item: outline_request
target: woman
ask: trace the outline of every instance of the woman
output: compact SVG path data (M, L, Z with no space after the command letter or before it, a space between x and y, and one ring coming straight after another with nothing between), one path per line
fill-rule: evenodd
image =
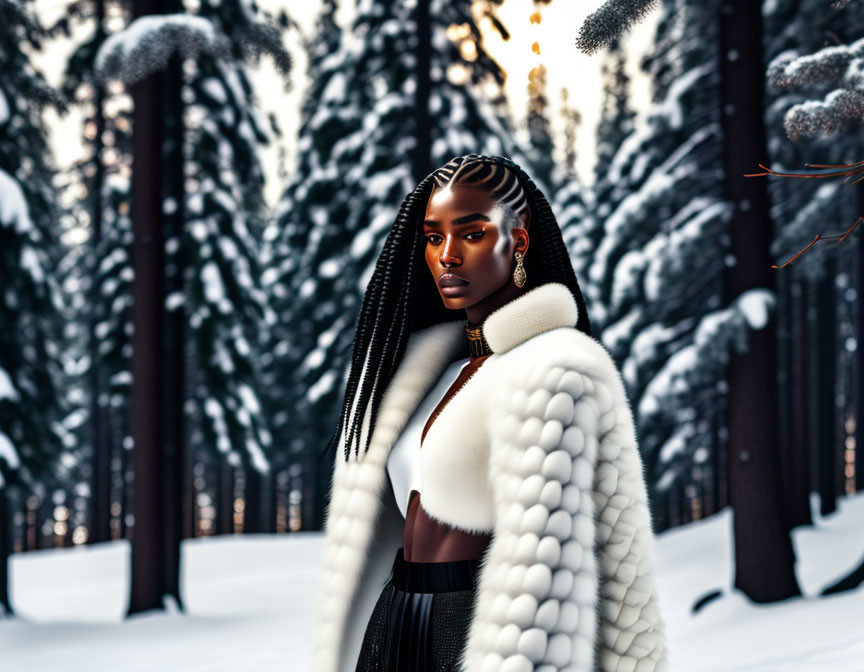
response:
M632 416L621 378L608 352L592 337L585 305L558 226L545 197L521 168L507 158L472 154L456 157L424 179L403 202L368 286L361 311L342 415L334 438L338 443L326 529L315 653L315 672L449 670L522 672L567 670L617 672L668 670L664 631L652 577L653 535Z

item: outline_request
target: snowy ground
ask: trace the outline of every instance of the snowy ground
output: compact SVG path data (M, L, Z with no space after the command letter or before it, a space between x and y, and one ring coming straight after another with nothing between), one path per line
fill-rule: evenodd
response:
M733 571L731 551L732 517L728 509L708 519L660 535L657 553L658 585L662 608L669 627L673 672L864 672L864 586L854 592L828 597L818 597L819 592L858 565L864 553L864 493L838 500L838 511L823 519L818 519L818 497L813 500L815 526L793 531L799 583L805 597L767 606L750 603L739 591L732 591ZM708 604L694 616L689 607L706 593L718 588L724 591L723 597Z
M40 551L12 557L12 597L20 618L0 621L0 669L4 672L103 672L283 672L311 670L309 651L316 580L321 550L321 534L298 534L273 538L265 536L224 537L183 542L184 599L190 612L141 615L122 621L128 589L127 568L129 545L121 542L59 551ZM841 500L838 512L794 534L800 582L806 597L770 606L751 605L740 593L728 591L732 581L730 554L731 515L728 510L709 519L659 536L658 583L669 632L673 672L864 672L864 588L850 594L817 599L818 591L856 565L864 551L864 494ZM692 616L689 607L702 595L720 587L725 595Z

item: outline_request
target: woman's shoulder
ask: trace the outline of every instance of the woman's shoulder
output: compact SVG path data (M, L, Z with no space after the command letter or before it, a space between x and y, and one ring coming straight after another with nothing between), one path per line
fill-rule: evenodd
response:
M574 327L565 326L549 330L531 337L508 352L511 362L517 366L523 375L527 372L533 372L532 378L537 378L539 372L546 372L556 368L562 368L604 382L621 380L620 373L611 354L599 340Z

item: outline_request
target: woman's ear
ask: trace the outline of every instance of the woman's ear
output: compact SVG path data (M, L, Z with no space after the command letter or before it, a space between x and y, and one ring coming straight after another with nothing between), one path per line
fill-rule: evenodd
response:
M519 251L526 254L530 241L527 230L524 228L513 228L512 232L514 240L514 251Z

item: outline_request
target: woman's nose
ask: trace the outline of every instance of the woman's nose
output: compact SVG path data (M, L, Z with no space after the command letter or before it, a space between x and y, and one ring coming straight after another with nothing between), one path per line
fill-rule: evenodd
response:
M440 258L441 263L460 263L461 261L459 257L454 254L454 238L449 236L445 238L445 239Z

